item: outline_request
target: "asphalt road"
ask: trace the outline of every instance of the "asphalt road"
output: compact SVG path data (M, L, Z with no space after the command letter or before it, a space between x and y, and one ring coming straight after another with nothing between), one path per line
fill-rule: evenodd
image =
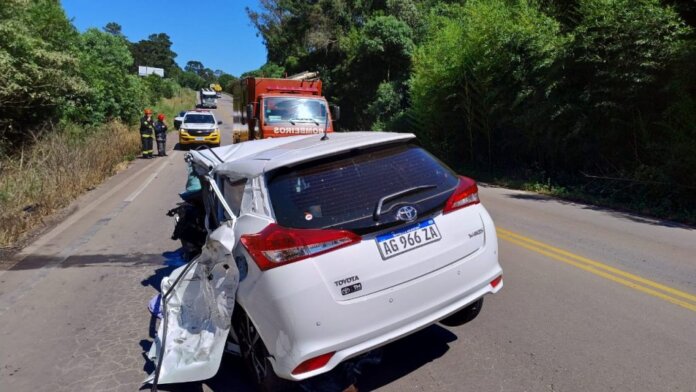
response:
M505 287L498 295L487 297L481 315L474 321L458 328L431 327L385 347L382 363L369 368L358 381L359 390L405 391L696 391L696 232L693 228L515 191L482 186L479 194L498 225L501 261L505 274ZM72 204L65 220L36 240L14 260L5 260L0 271L0 391L135 391L153 366L144 356L152 341L154 323L147 310L147 301L156 294L159 280L171 271L172 254L179 244L169 239L174 224L164 213L175 205L185 182L184 151L172 151L167 158L134 161L128 168ZM237 358L226 357L217 376L205 382L161 388L170 391L251 391ZM223 122L223 144L231 143L232 111L229 99L224 97L216 114Z

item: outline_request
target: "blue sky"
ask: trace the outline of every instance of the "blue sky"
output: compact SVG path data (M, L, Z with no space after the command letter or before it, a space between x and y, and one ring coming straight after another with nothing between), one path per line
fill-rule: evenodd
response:
M258 2L253 0L207 0L203 1L163 0L60 0L66 12L80 32L92 27L101 28L111 21L119 23L123 27L123 32L131 42L147 38L150 34L163 32L169 35L173 43L172 50L178 54L176 61L182 67L190 60L200 60L205 66L214 70L219 69L236 76L246 71L256 69L266 62L266 50L260 37L256 37L256 29L251 25L244 7L258 8Z

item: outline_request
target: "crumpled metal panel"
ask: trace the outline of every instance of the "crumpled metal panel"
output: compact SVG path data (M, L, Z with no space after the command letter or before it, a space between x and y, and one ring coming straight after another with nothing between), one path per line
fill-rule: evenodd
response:
M192 261L193 265L172 292L166 305L167 319L167 333L158 384L198 381L213 377L218 371L231 325L231 321L239 279L239 272L232 254L235 241L234 230L230 222L222 225L211 234L200 256ZM161 350L164 323L160 323L157 337L148 355L156 364ZM183 265L162 281L162 292L166 293L176 279L187 267ZM144 382L152 382L155 378L153 373Z

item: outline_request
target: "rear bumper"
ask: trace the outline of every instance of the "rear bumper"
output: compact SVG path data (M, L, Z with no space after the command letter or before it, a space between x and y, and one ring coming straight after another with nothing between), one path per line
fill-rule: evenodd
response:
M341 362L420 330L465 307L488 293L498 292L503 286L491 287L490 282L502 273L497 254L497 241L492 223L487 231L487 244L476 252L441 269L394 287L350 300L338 302L328 292L312 262L294 264L265 272L251 288L240 289L239 300L258 329L270 353L275 372L281 377L292 380L301 380L329 371ZM310 372L295 375L291 372L302 362L328 352L336 352L326 365Z
M194 135L190 135L186 132L179 132L179 144L183 145L194 144L220 144L220 133L218 132L212 133L208 135L198 136ZM202 138L202 140L197 140L197 138Z

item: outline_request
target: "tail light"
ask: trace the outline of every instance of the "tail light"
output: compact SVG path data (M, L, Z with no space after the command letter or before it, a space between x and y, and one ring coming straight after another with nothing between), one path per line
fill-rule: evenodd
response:
M275 224L271 224L258 233L240 236L242 243L261 270L266 270L329 252L360 242L361 237L349 231L339 230L293 229L285 228Z
M494 279L490 282L490 285L493 287L491 288L496 288L502 281L503 277L504 276L500 275Z
M292 372L293 375L296 375L309 372L320 368L326 365L335 353L336 352L330 352L310 359L305 361L296 367Z
M460 176L458 185L454 192L447 201L443 210L443 213L448 213L467 206L479 203L478 188L476 182L471 178Z

